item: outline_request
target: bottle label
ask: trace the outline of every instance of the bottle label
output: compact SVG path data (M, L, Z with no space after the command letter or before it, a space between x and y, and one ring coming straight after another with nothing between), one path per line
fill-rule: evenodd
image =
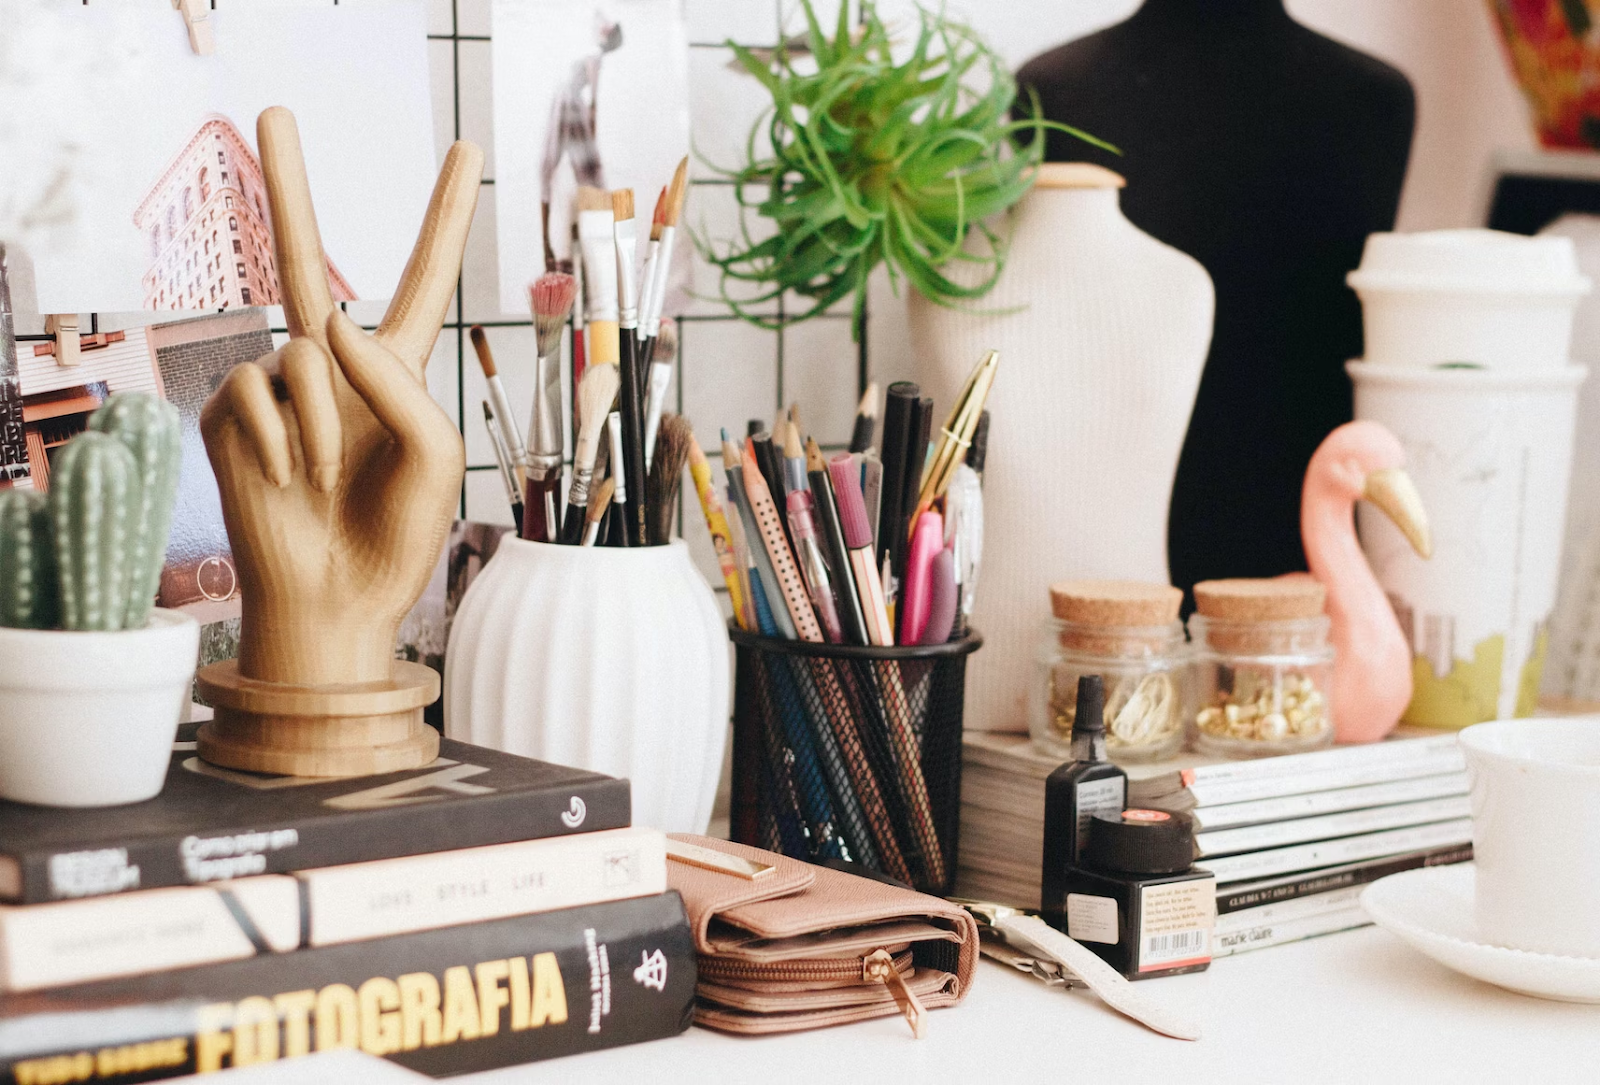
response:
M1216 917L1216 884L1214 878L1207 877L1181 882L1142 887L1138 959L1138 971L1143 972L1203 964L1211 959L1211 939Z
M1069 937L1079 942L1092 942L1115 945L1119 939L1119 924L1117 903L1114 898L1091 895L1068 893L1066 903Z
M1083 782L1076 786L1076 843L1075 856L1082 856L1087 846L1089 829L1093 817L1097 814L1119 815L1125 806L1126 778L1120 775Z

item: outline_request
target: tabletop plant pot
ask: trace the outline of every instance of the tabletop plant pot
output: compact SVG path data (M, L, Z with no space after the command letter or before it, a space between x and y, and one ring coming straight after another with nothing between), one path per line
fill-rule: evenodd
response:
M156 796L164 784L174 738L197 664L200 625L188 614L157 608L142 628L110 631L82 631L0 628L0 799L62 807L112 806L143 801Z
M445 732L449 737L525 756L628 778L632 785L633 823L672 831L704 832L710 818L729 728L729 650L722 612L681 539L664 546L616 548L562 546L505 538L464 596L452 623L444 676Z

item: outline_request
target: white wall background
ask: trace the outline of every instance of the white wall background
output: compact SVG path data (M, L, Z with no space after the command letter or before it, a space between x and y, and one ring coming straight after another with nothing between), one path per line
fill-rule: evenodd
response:
M1488 156L1495 148L1533 145L1520 98L1506 68L1485 0L1288 0L1288 9L1305 24L1393 63L1412 79L1418 95L1418 128L1400 214L1402 230L1476 224ZM780 403L800 400L809 426L826 442L846 439L855 396L856 354L843 319L812 322L789 331L779 352L773 335L737 323L693 323L685 328L680 404L708 444L719 426L742 429L746 417L771 417ZM429 0L429 60L437 151L441 158L455 132L486 147L488 181L494 180L489 0ZM946 0L948 10L972 23L1015 65L1054 45L1118 21L1137 8L1140 0ZM691 51L691 100L696 148L715 163L734 163L762 103L753 81L729 70L729 50L711 47ZM796 0L684 0L690 42L713 46L731 37L749 45L771 43L781 19L790 33L802 28ZM484 396L481 377L468 349L466 366L459 366L459 337L447 326L430 367L430 386L453 417L464 402L469 463L494 463L476 404ZM458 313L465 322L497 320L496 190L491 182L483 190L463 270ZM908 369L904 308L880 275L872 292L871 366L874 379L894 380ZM533 349L531 327L491 332L516 404L532 398L523 376ZM724 237L734 227L727 190L700 185L692 194L688 219ZM489 470L469 475L467 514L476 519L509 519L499 479ZM685 533L714 583L718 580L704 532L693 522ZM161 318L153 314L107 315L107 328ZM19 332L41 332L42 317L19 311ZM359 320L376 321L383 306L369 303L351 308ZM904 14L910 0L881 0L886 15ZM716 294L715 279L701 271L695 285L704 295ZM700 300L688 311L704 315L719 312L718 304ZM817 0L820 12L836 11L839 0ZM414 223L393 226L410 240ZM712 172L697 162L693 174L706 179Z

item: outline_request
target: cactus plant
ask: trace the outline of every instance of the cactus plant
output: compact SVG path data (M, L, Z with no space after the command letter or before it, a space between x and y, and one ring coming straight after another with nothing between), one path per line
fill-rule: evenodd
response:
M128 575L127 550L139 500L140 483L135 455L120 440L107 434L87 430L61 448L52 467L52 485L49 501L58 565L62 628L70 630L115 630L123 628L127 610Z
M179 415L175 407L155 396L138 392L111 395L89 420L89 429L116 437L133 453L140 485L129 530L126 563L127 596L121 628L140 628L146 623L159 587L177 488L182 450Z
M24 628L54 628L58 620L57 577L46 495L35 491L13 489L0 492L0 626Z

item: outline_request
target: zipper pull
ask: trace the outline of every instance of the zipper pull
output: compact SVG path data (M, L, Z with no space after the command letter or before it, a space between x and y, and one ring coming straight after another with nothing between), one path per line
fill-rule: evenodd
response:
M892 956L883 948L862 959L863 981L883 983L887 987L917 1039L922 1039L926 1032L926 1009L895 967Z

